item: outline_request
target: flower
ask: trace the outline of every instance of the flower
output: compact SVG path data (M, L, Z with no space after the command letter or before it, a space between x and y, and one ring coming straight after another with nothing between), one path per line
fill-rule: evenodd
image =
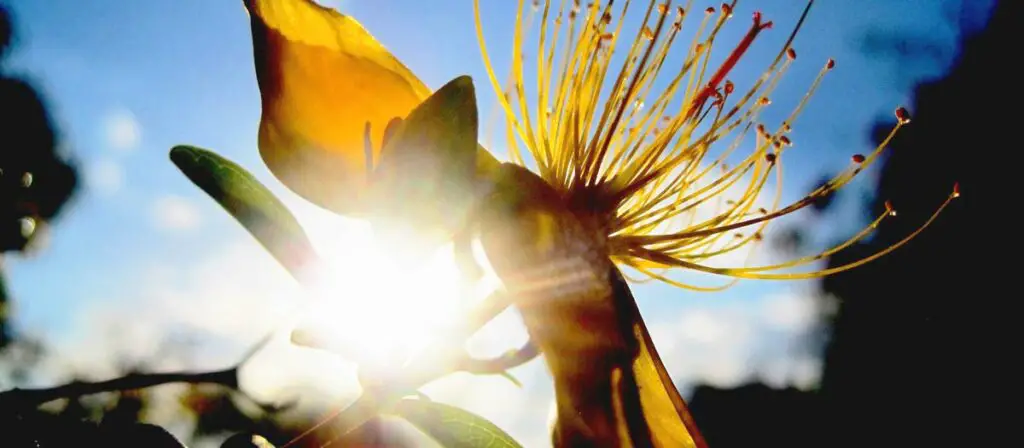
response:
M757 122L779 80L797 58L792 43L814 0L810 1L788 40L759 79L744 92L728 79L759 35L773 25L756 12L744 36L717 68L708 63L716 37L733 18L736 1L698 11L672 6L670 1L640 2L644 17L638 29L629 31L625 25L630 2L595 1L582 8L580 0L568 2L533 1L529 13L521 0L514 37L510 81L505 86L497 79L484 38L478 0L474 0L477 31L490 79L508 119L508 145L514 162L533 169L570 204L580 204L607 236L609 253L617 262L675 286L704 291L725 289L736 281L713 287L686 284L659 272L673 267L748 279L798 279L819 277L856 267L897 249L930 224L956 194L952 194L917 232L877 254L843 266L802 273L777 272L818 261L864 238L892 212L883 214L848 241L818 254L778 264L752 267L712 267L706 260L757 245L769 221L796 212L841 188L877 159L897 131L911 120L905 108L896 109L897 125L869 155L854 155L848 169L793 204L779 207L782 188L782 156L792 144L790 135L798 115L835 62L829 59L794 110L776 127ZM526 91L524 42L538 13L540 25L535 92ZM757 202L772 175L777 178L772 207L760 207ZM690 45L682 38L683 24L690 16L696 16L696 35ZM720 205L712 216L700 218L701 206ZM673 53L683 54L682 64L670 65L666 59ZM625 50L625 62L620 66L612 57ZM738 158L738 164L726 164L729 157ZM528 150L529 160L518 148L522 145ZM724 200L738 190L737 199Z
M742 39L716 68L709 63L716 36L733 18L736 1L696 12L655 0L646 3L640 26L629 32L625 19L631 2L595 1L584 7L579 0L519 2L508 91L496 75L484 37L479 0L474 0L477 32L490 79L506 115L511 164L500 164L482 146L475 155L476 174L483 182L465 181L466 188L491 187L473 215L487 256L521 312L532 339L541 348L553 376L560 410L554 434L556 445L618 442L659 446L705 446L655 349L617 265L631 267L649 277L688 289L710 291L728 288L738 279L794 279L818 277L858 266L896 249L927 227L958 193L956 189L917 231L881 252L844 266L802 273L778 272L815 262L858 241L894 212L891 208L848 241L816 255L768 266L716 267L707 263L713 257L756 246L770 221L799 210L836 191L877 159L895 133L909 122L909 112L899 107L893 132L868 155L855 155L849 168L797 202L781 207L782 158L791 144L791 128L813 92L836 63L827 61L806 95L787 118L773 128L757 122L780 78L797 58L791 44L813 1L763 75L744 91L728 79L760 34L772 26L756 12ZM317 204L346 215L364 215L384 199L372 193L381 151L395 127L432 95L429 89L352 18L305 0L245 0L252 17L255 60L263 105L259 146L268 168L289 188ZM527 93L524 45L533 20L539 19L536 91ZM674 268L734 277L723 286L686 285L663 272ZM685 19L698 15L692 45L679 45ZM773 175L777 184L771 207L761 207L757 201ZM698 207L723 202L710 217L700 217ZM405 157L429 156L434 148L426 145ZM677 68L667 61L677 52L684 58ZM725 202L724 195L739 190L738 199ZM617 48L625 51L621 65L614 57ZM457 230L449 223L442 225L450 235Z

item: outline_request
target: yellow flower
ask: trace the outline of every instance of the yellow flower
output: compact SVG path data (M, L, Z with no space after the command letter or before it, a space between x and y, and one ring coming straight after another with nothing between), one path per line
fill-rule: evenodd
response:
M642 24L637 30L626 30L624 18L632 2L595 1L582 8L579 0L556 2L534 0L528 12L524 0L520 1L514 38L510 82L502 86L491 64L480 19L479 0L474 0L478 36L491 81L507 117L508 145L514 162L527 167L529 161L518 148L525 145L537 173L570 204L585 204L583 214L604 229L610 254L618 263L637 269L648 277L692 290L721 290L736 281L712 287L684 284L663 274L666 268L680 268L748 279L796 279L820 277L862 265L901 246L933 221L929 219L918 231L880 253L843 266L803 273L775 272L816 262L864 238L892 212L887 211L849 241L816 255L777 264L752 267L712 267L705 261L758 244L768 221L798 211L842 187L877 158L898 129L910 121L906 109L897 108L898 123L884 141L868 155L853 155L851 166L817 190L791 204L780 206L783 155L792 143L790 136L793 124L834 61L828 60L802 100L783 122L771 128L757 121L778 81L797 58L791 45L814 0L810 1L797 27L760 78L744 92L727 79L761 32L772 26L756 12L744 36L717 68L709 63L716 37L732 19L736 1L713 8L694 10L658 1L641 2ZM536 60L535 92L526 91L525 44L532 21L539 20L539 46L531 50ZM773 175L777 181L771 208L758 205L763 189ZM696 33L690 42L682 38L683 23L695 23ZM710 205L718 205L713 216L699 216ZM681 64L666 62L670 54L683 56ZM952 193L931 219L955 197ZM623 52L624 64L612 61ZM740 159L732 166L725 162L731 157Z
M816 255L768 266L718 267L710 265L711 258L755 246L769 221L802 209L842 187L877 159L896 132L910 121L908 111L899 107L895 129L869 155L854 155L852 166L796 203L781 206L782 157L791 143L792 125L827 72L836 65L829 59L794 110L773 129L757 122L780 78L797 58L791 44L811 5L810 1L785 45L754 84L741 91L728 78L760 34L772 26L756 12L739 44L728 50L719 66L711 65L712 47L722 29L732 21L736 1L696 12L655 0L640 3L641 25L628 31L625 19L632 2L593 1L584 8L578 0L518 2L509 81L503 84L496 75L485 40L478 0L474 0L477 32L488 74L507 119L507 143L513 162L523 169L500 171L490 203L510 203L508 210L495 209L481 221L505 224L481 232L490 262L514 297L532 338L544 354L555 383L560 416L553 435L554 445L696 447L705 445L659 357L620 273L607 260L633 268L650 278L692 290L709 291L725 289L740 279L797 279L823 276L864 264L900 247L929 225L959 192L955 189L927 222L909 236L878 253L843 266L808 272L777 272L816 262L862 239L894 211L890 208L850 240ZM685 284L664 274L668 269L700 271L734 278L715 286ZM777 185L769 207L758 204L763 188L773 176ZM687 43L680 38L687 15L696 15L695 36ZM525 42L538 42L531 51L534 66L527 70ZM700 216L710 206L717 206L711 216ZM540 33L527 36L535 22Z
M681 268L739 278L792 279L819 277L864 264L897 248L925 228L957 194L956 189L921 228L882 252L843 266L803 273L777 272L818 261L860 240L894 211L889 210L848 241L820 254L774 265L751 267L718 267L707 264L710 258L755 246L770 220L795 212L840 188L877 159L896 131L910 120L902 107L891 135L869 154L854 156L850 168L797 202L781 207L782 159L791 143L791 127L820 81L835 64L828 60L806 95L784 121L770 128L757 122L779 80L797 58L791 44L806 12L777 56L754 84L740 91L728 78L760 34L772 25L756 13L744 36L719 66L711 66L712 47L722 29L732 21L736 2L697 11L651 0L641 5L642 25L629 31L624 19L632 2L593 1L585 7L577 0L519 2L508 93L492 67L481 24L479 0L474 0L477 31L490 80L507 117L507 145L514 165L501 165L481 147L476 157L478 172L496 188L477 215L486 252L521 310L532 338L545 354L555 382L560 409L555 444L578 442L690 447L705 446L657 354L631 295L613 261L666 283L697 290L720 290L733 284L703 286L680 283L664 271ZM319 205L349 216L367 213L369 180L391 120L406 117L431 91L352 18L305 0L245 0L252 19L255 61L263 105L259 147L269 169L289 188ZM534 80L527 84L524 46L533 21L540 23ZM764 187L773 176L777 187L768 207L758 204ZM686 16L694 16L696 32L688 43L681 36ZM559 287L568 301L524 301L524 296L547 298ZM710 217L696 213L710 204L720 205ZM669 55L682 56L682 64L670 63ZM740 191L733 201L724 195Z

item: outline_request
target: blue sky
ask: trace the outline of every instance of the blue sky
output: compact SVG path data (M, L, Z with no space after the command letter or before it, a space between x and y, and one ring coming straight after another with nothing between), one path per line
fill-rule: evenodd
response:
M231 273L219 277L246 283L281 277L280 270L231 219L194 187L168 161L167 152L174 144L185 143L211 148L243 165L307 216L323 216L284 190L262 165L256 150L256 132L260 114L248 19L240 0L96 0L84 3L52 0L7 0L15 15L21 44L13 56L13 66L42 90L69 150L81 164L87 181L64 217L53 227L46 251L35 258L10 260L7 266L19 326L26 331L64 341L99 335L90 317L96 308L130 321L143 305L164 296L157 290L198 291L213 272ZM796 199L825 171L845 167L851 154L870 150L868 133L875 118L890 115L895 106L908 102L905 84L892 83L892 67L861 54L860 39L869 28L919 30L951 44L954 36L942 22L937 2L910 0L873 0L853 2L818 2L794 45L800 58L775 95L784 104L793 104L829 56L839 62L795 126L793 155L787 159L786 197ZM735 366L792 352L810 309L804 285L749 281L718 295L698 295L661 286L638 286L635 291L664 351L688 358L668 361L674 373L688 380L706 379L728 369L719 382L728 384L772 363ZM493 92L485 77L472 24L471 0L324 1L354 16L430 86L435 88L457 75L470 74L476 81L482 116L493 112ZM765 59L774 55L802 9L802 2L784 0L742 1L726 37L735 40L744 31L755 2L777 26L757 43L745 67L763 67ZM488 39L497 60L506 56L513 22L511 2L483 1ZM898 67L908 79L931 75L941 67ZM171 308L208 310L193 297L184 297ZM229 310L223 320L239 320L228 327L240 329L247 318ZM735 74L738 87L761 73L748 71ZM239 287L216 290L243 296L252 293ZM856 182L857 189L871 186L869 177ZM850 221L838 220L836 226L851 227Z

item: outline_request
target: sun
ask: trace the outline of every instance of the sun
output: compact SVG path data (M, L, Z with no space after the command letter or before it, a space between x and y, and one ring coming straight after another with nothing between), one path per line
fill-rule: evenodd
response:
M309 302L293 336L308 344L331 350L347 359L363 365L398 367L448 326L456 323L477 294L463 286L450 246L443 246L420 263L402 263L383 241L378 241L369 225L363 222L316 213L302 220L322 259L321 265L315 267Z

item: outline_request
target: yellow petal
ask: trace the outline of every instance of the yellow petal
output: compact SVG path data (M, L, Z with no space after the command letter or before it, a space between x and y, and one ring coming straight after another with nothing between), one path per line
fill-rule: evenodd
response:
M635 300L621 301L633 322L634 333L641 350L633 362L633 372L639 391L641 406L649 428L655 447L693 447L706 448L706 444L697 427L683 399L679 393L657 352L637 307Z
M430 90L353 18L307 0L245 0L251 16L255 63L263 109L259 135L260 154L274 175L295 192L313 202L340 213L352 212L365 188L368 167L363 134L369 122L374 157L376 157L386 125L393 117L403 117L430 94Z
M396 117L403 118L431 94L431 90L353 18L307 0L244 0L251 17L256 72L262 99L262 116L259 134L260 154L272 173L291 190L310 201L341 214L361 214L360 201L365 195L369 168L365 140L366 125L370 126L370 160L377 161L387 122ZM481 173L491 171L499 162L481 147L477 158Z

